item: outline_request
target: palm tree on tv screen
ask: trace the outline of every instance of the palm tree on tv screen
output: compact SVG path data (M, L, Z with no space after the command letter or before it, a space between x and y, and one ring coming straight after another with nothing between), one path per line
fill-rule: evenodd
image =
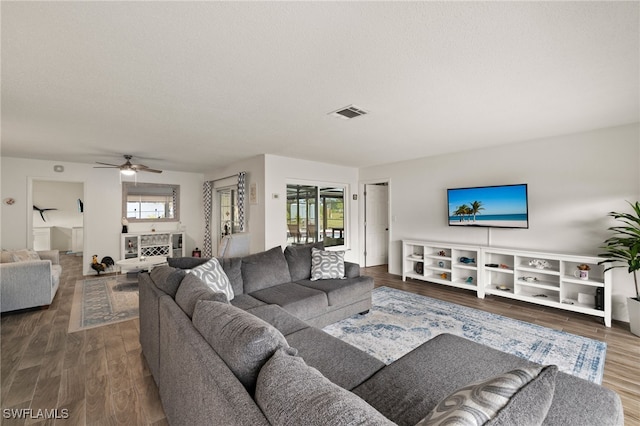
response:
M482 207L482 202L478 201L475 201L471 203L471 207L470 210L471 210L470 214L473 215L473 220L475 223L476 219L476 214L479 214L480 210L484 210L484 207Z
M460 216L460 222L464 222L464 216L471 214L471 210L466 204L462 204L464 205L459 206L454 213L455 216Z

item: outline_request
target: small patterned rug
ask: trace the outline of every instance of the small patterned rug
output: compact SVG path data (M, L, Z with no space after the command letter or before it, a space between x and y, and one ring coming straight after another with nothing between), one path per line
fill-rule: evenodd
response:
M125 274L80 280L76 283L69 324L69 333L124 321L138 317L138 284L137 279L130 279Z
M373 306L368 315L356 315L325 327L324 331L341 339L365 351L384 362L389 364L423 343L442 333L451 333L543 365L554 364L562 371L598 384L602 382L607 344L603 342L443 301L386 287L380 287L373 290Z

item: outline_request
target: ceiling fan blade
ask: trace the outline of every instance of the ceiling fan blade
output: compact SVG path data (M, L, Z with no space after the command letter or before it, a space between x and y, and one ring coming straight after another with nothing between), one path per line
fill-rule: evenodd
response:
M144 168L139 168L138 171L148 172L157 173L162 173L162 170L153 169L146 167L142 167Z
M96 164L99 164L105 166L117 167L121 167L120 165L110 164L111 163L96 162ZM99 166L95 166L93 167L97 167Z

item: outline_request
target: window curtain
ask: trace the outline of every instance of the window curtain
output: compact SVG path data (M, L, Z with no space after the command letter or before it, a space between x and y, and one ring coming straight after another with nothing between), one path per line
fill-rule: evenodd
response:
M245 182L246 172L240 172L238 175L238 216L240 232L244 232L245 228Z
M204 239L202 251L202 257L212 257L212 237L211 228L213 209L212 201L213 199L212 195L215 184L216 181L206 181L203 185L203 198L205 225L204 232ZM246 185L245 181L246 177L246 172L238 172L237 178L238 176L238 210L239 228L241 232L245 232L245 199ZM219 181L225 179L224 178L216 180Z
M206 181L203 185L204 216L205 222L204 235L204 239L202 251L202 256L206 258L212 257L211 227L213 209L212 208L212 195L213 181Z

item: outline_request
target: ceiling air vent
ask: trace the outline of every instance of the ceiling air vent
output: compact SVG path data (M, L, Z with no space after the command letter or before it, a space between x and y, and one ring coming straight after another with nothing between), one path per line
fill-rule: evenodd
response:
M354 105L350 105L340 109L332 112L328 114L343 119L351 119L363 115L367 114L368 112Z

